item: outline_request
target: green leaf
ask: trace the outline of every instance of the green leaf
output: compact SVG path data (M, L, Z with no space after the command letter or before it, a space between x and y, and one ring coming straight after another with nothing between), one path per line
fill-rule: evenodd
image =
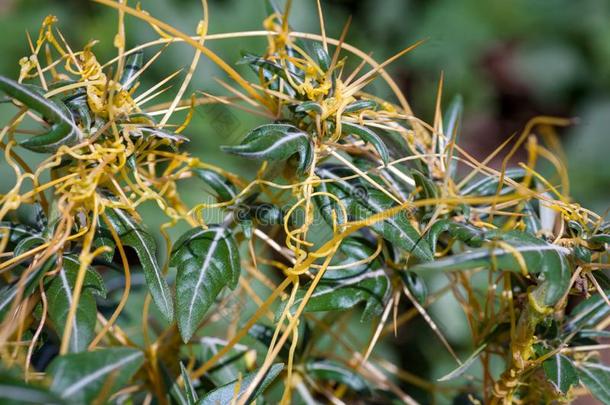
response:
M348 114L365 110L371 110L376 111L378 107L378 103L376 101L372 100L360 99L362 100L357 100L347 105L343 111L343 112Z
M302 173L306 172L313 160L313 147L309 135L305 132L292 125L286 124L267 124L258 127L251 131L245 138L240 145L234 146L221 146L223 151L250 159L276 161L282 161L286 160L295 154L299 154L299 159L298 170Z
M610 313L610 309L603 298L600 294L596 294L583 301L573 308L568 319L568 322L565 327L566 333L571 333L574 331L585 328L590 329L594 329L597 324L607 317ZM609 299L610 297L610 293L605 291Z
M206 405L231 404L236 397L239 399L246 392L258 373L258 370L245 375L241 378L215 389L207 394L199 400L198 405ZM262 380L252 394L244 403L252 403L256 398L262 394L265 390L274 380L284 368L284 364L278 363L271 366ZM240 389L236 392L238 384Z
M20 146L35 152L53 152L63 145L71 146L75 144L82 138L82 134L80 130L73 120L72 115L68 108L61 102L57 102L53 100L45 98L37 87L22 84L0 75L0 89L13 98L17 99L26 106L42 115L51 125L51 129L47 133L30 137L26 140L21 142Z
M400 272L401 279L406 287L420 305L425 305L428 294L428 290L426 285L421 277L414 273L405 271Z
M364 301L365 305L361 320L364 321L381 314L388 294L390 290L390 282L379 260L374 260L366 264L342 269L330 269L324 274L304 308L305 312L333 311L348 310ZM342 243L341 250L348 256L347 260L341 261L340 264L348 264L371 257L375 250L366 245L361 238L347 238ZM291 311L296 311L310 285L307 284L297 292ZM286 306L282 305L277 313L280 314Z
M322 106L318 103L313 101L306 101L298 104L295 109L296 112L314 112L318 114L322 114L323 112Z
M275 62L250 53L245 53L237 63L238 64L247 64L256 70L261 69L268 72L272 75L276 75L284 80L288 83L287 76L289 74L291 79L298 84L303 83L304 78L302 75L288 69L284 69L281 65Z
M132 88L135 83L133 77L141 70L143 62L143 51L139 50L127 56L122 74L121 75L120 82L124 90L128 90Z
M453 150L447 146L452 142L456 143L459 133L459 129L463 108L463 103L461 95L457 95L452 101L444 115L443 120L443 133L445 137L439 137L439 148L438 152L445 155L448 163L449 177L453 178L455 174L457 163L449 153Z
M140 367L143 363L144 357L141 351L130 348L108 348L90 352L72 353L57 357L49 366L48 372L53 378L51 390L56 393L62 398L75 403L91 403L100 393L108 380L111 380L109 393L113 393L124 386Z
M391 217L373 224L371 228L381 235L395 246L402 249L422 261L428 261L433 259L433 253L428 245L411 223L407 216L407 212L403 211ZM356 197L351 212L355 219L359 220L367 218L377 213L387 210L396 206L396 203L384 193L379 190L368 188L366 193L361 197Z
M352 390L362 394L366 394L370 392L370 388L366 380L354 371L346 368L341 364L332 360L325 359L321 360L315 360L309 361L306 365L306 374L316 380L329 381L333 381L340 384L344 384Z
M589 242L602 245L605 244L610 244L610 234L598 234L593 236L588 239Z
M354 176L353 172L342 166L330 165L323 165L317 168L316 173L321 179L333 181L331 182L322 182L318 187L318 191L324 191L332 194L342 201L346 208L355 220L365 219L375 214L396 206L395 202L389 197L377 189L373 189L358 179L345 181L345 177ZM423 261L433 260L433 253L428 245L407 218L405 212L401 212L389 218L371 225L372 229L397 247L413 255ZM322 195L314 197L317 206L327 223L332 224L331 219L333 210L341 223L343 219L338 207L338 203L327 196Z
M556 354L543 362L543 368L546 376L556 389L563 394L567 393L571 386L580 384L577 371L569 358L561 354Z
M348 135L353 134L359 137L364 141L372 144L380 156L384 164L387 164L389 160L389 153L384 143L378 135L373 131L367 127L352 123L343 121L341 123L343 133Z
M103 246L107 246L109 250L100 254L100 255L96 257L96 260L102 260L110 264L113 260L116 247L115 243L110 232L106 229L98 227L96 232L96 236L93 241L94 250Z
M579 377L581 381L598 400L607 405L610 404L610 367L597 363L584 363L577 368Z
M232 290L236 287L240 273L239 251L236 242L228 229L220 226L215 226L207 229L195 228L188 231L177 241L171 255L170 266L177 267L176 288L177 316L179 330L184 341L189 341L206 313L224 287L228 285Z
M187 402L189 405L193 405L198 401L198 396L194 388L188 372L184 366L182 362L180 362L180 366L182 378L184 382L184 391Z
M330 67L332 61L328 53L320 42L313 40L303 41L304 47L308 55L312 57L315 62L316 62L323 72L327 72Z
M45 273L50 270L55 265L55 261L53 257L52 257L43 264L32 271L28 271L23 282L24 288L23 287L22 299L31 295L38 285L38 282ZM0 288L0 316L11 306L13 300L17 295L17 293L20 289L21 279Z
M123 244L134 249L140 261L149 290L153 300L163 316L170 323L173 319L174 311L172 299L169 287L163 275L162 270L157 261L156 254L156 244L154 238L140 227L131 216L129 216L124 210L108 208L105 212L108 218L121 240Z
M587 338L587 337L592 338L610 338L610 331L600 331L593 329L585 329L580 331L581 332L577 335L580 337Z
M258 204L253 204L248 207L249 211L251 214L252 218L256 220L258 224L265 225L273 225L282 224L284 219L284 214L282 210L277 206L269 203L256 203Z
M274 331L275 329L269 326L258 323L256 323L248 330L248 334L268 348L270 347L273 340ZM280 358L285 359L288 357L289 353L288 348L291 344L287 341L280 350L279 355Z
M0 237L2 237L8 233L8 247L13 247L17 245L22 239L33 236L37 235L39 233L35 229L26 225L14 223L4 221L0 221Z
M483 231L469 224L455 222L449 219L442 219L435 222L430 228L426 236L430 246L435 251L439 236L444 232L448 232L452 238L459 240L470 246L478 247L483 243L485 236Z
M444 115L443 120L443 132L449 141L455 141L457 137L461 117L463 110L463 100L461 96L457 95L453 99ZM445 148L441 148L438 152L443 152Z
M34 235L32 236L28 236L21 239L17 244L14 249L13 254L16 257L21 255L45 243L47 241L39 235Z
M101 295L105 295L105 290L100 276L91 269L87 269L82 290L72 326L69 348L71 352L78 352L86 350L94 335L97 316L97 308L93 293L96 292ZM47 290L48 312L58 335L62 336L67 321L68 313L72 304L73 291L79 268L79 262L74 258L64 255L62 269L54 277Z
M541 231L542 227L540 219L537 211L534 207L532 201L526 201L521 213L524 215L522 219L525 226L525 230L531 234L536 235Z
M461 365L447 374L437 380L440 382L452 380L459 377L465 373L488 345L488 342L485 342L479 346Z
M131 134L133 136L143 136L147 139L153 137L159 139L166 140L172 143L188 142L188 138L185 137L179 134L172 133L153 127L137 126L137 132L132 129Z
M412 169L411 173L416 185L420 190L418 194L420 195L420 199L433 199L438 197L438 188L432 180L431 180L418 170Z
M291 82L298 85L303 83L304 79L302 72L297 72L288 68L289 66L285 69L280 65L273 61L268 60L252 54L246 53L238 63L239 64L247 64L258 74L262 74L264 82L270 83L270 88L277 91L280 90L280 84L282 80L283 82L282 90L287 93L290 97L296 97L298 92L292 87ZM288 79L288 75L290 75L290 82Z
M499 180L497 177L485 177L483 178L472 182L467 185L461 190L461 194L466 196L475 196L473 195L486 196L495 195L497 191ZM514 168L505 170L504 180L511 179L519 183L525 176L525 170L520 168ZM504 185L501 190L500 195L508 194L514 190L513 186Z
M236 194L235 186L227 179L213 170L197 168L192 170L196 175L209 185L212 189L218 196L220 201L229 201L235 198Z
M573 252L575 257L582 262L586 263L590 263L592 258L592 252L588 249L586 247L579 245L577 245L573 247Z
M545 278L540 282L544 288L541 306L553 306L562 296L570 285L571 269L567 256L570 252L568 249L550 244L527 233L516 231L510 231L505 233L487 233L492 237L494 236L512 246L515 251L505 249L491 242L488 247L471 250L431 262L422 263L408 269L417 273L446 272L466 270L495 265L498 270L517 272L522 271L513 251L520 253L525 262L528 272L535 274L539 273Z
M66 402L58 396L45 388L26 383L19 379L12 376L5 372L0 372L0 402L4 405L22 405L26 404L55 405L65 404Z
M341 178L346 177L353 176L354 173L342 166L326 164L316 168L316 173L321 179L325 180L318 185L317 191L334 195L337 199L341 201L347 211L345 215L349 214L350 208L353 202L352 194L356 193L359 189L348 181ZM323 218L331 227L333 223L333 214L335 214L337 223L342 224L346 222L346 218L340 209L339 203L335 199L323 194L319 194L314 197L315 203Z

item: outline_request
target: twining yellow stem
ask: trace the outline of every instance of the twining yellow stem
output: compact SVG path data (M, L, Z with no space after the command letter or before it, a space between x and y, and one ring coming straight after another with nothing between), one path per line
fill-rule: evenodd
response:
M202 52L200 48L196 48L196 51L186 76L180 88L176 94L168 110L159 123L159 127L163 127L168 121L173 114L175 109L182 97L194 74ZM209 21L209 15L207 3L207 0L202 0L202 6L204 10L204 19L202 20L197 28L197 33L200 38L198 43L200 47L204 47L205 38L208 29Z
M114 228L105 214L101 213L100 216L109 230L120 255L125 276L125 286L123 294L120 301L110 319L103 325L102 329L89 345L89 349L95 348L97 345L110 329L122 311L127 302L129 296L131 285L131 275L128 260L122 243L119 236Z
M92 261L95 256L103 252L108 248L102 247L91 253L91 247L95 236L98 214L98 201L95 197L93 210L89 225L83 241L83 246L79 258L79 268L75 282L72 297L72 302L67 316L60 347L60 353L65 354L68 350L72 329L82 290L86 273Z
M118 9L154 25L183 40L195 48L199 50L228 74L232 78L242 86L253 98L258 100L261 104L266 105L268 101L259 95L241 75L213 52L188 36L170 25L163 22L141 11L125 5L116 2L111 0L93 0L93 1Z
M324 274L326 269L333 257L335 251L338 249L340 241L335 243L325 260L321 268L312 281L303 298L291 319L282 336L272 350L270 349L262 365L248 388L238 401L238 405L245 405L248 399L260 383L281 349L297 324L301 314L319 282ZM309 265L309 258L300 266L304 267ZM291 307L287 305L284 311L292 311Z
M265 314L269 307L291 282L293 280L286 278L267 298L263 304L258 309L255 313L234 337L221 349L201 366L192 372L191 376L194 380L203 376L208 371L245 336L246 336L251 327L257 322L259 318Z

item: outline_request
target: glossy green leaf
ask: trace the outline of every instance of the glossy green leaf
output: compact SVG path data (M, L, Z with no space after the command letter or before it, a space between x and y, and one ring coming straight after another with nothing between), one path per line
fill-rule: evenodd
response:
M365 110L371 110L376 111L378 107L378 103L376 101L372 100L360 99L362 100L357 100L347 105L343 111L343 112L348 114Z
M110 263L113 261L114 256L116 248L115 242L110 233L107 229L102 228L98 228L96 232L96 236L93 241L93 245L94 249L101 248L99 247L106 246L108 249L108 251L102 253L98 256L96 256L96 260L101 260Z
M197 403L199 405L212 405L237 403L232 401L236 398L241 400L241 396L247 391L257 375L257 371L245 375L241 378L213 390L200 399ZM271 384L284 368L282 362L271 366L262 380L245 403L251 403L265 391L267 387ZM239 389L236 388L239 384Z
M122 388L141 366L144 359L143 353L139 350L128 348L108 348L90 352L72 353L57 357L49 366L48 371L52 378L51 390L64 399L72 403L91 403L101 392L107 381L111 379L109 393L113 393Z
M497 177L485 177L471 182L461 189L461 194L471 196L477 195L484 196L495 195L497 191L499 180ZM506 169L504 177L506 179L511 179L519 183L525 176L525 170L520 168L514 168L512 169ZM499 195L504 195L511 192L515 189L510 186L504 185Z
M154 239L150 234L140 227L131 216L124 211L119 209L107 209L105 212L107 216L123 244L134 249L140 261L149 290L154 302L166 320L170 323L173 319L174 311L172 299L169 287L156 258L156 244Z
M455 222L449 219L441 219L434 223L426 234L426 238L431 248L436 249L437 242L440 235L444 232L448 232L452 238L463 242L470 246L481 246L484 240L485 236L483 231L471 225L463 223Z
M182 362L180 362L180 366L182 379L184 383L184 392L186 400L189 405L195 405L198 399L198 396L194 388L188 372L184 366Z
M419 189L419 193L420 199L433 199L438 197L438 188L432 180L431 180L418 170L412 169L411 173L416 185Z
M299 84L303 83L304 78L302 74L298 74L295 72L288 69L284 69L281 65L275 62L250 53L245 53L237 63L238 64L247 64L256 69L254 70L262 69L285 80L288 84L287 78L289 73L291 79L295 82Z
M309 56L311 56L318 65L323 72L327 72L330 67L332 61L328 53L323 46L323 44L318 41L312 40L307 41L303 41L305 45L305 50Z
M586 263L590 263L592 258L592 251L585 247L580 245L577 245L573 247L574 258L575 257L580 261Z
M385 194L378 190L370 188L358 180L345 180L345 177L353 176L354 173L342 166L324 165L317 168L316 172L320 178L332 182L322 182L318 188L319 191L326 191L338 197L355 220L365 219L375 214L396 206L395 202ZM408 219L406 212L401 212L389 218L374 224L370 227L397 247L416 257L422 261L432 260L433 256L431 249ZM342 219L337 203L334 199L324 196L317 196L315 200L319 210L326 221L331 224L331 213L335 212L338 219Z
M345 385L355 392L365 394L370 392L370 388L366 380L354 371L333 360L323 359L321 360L312 360L307 363L305 368L307 375L315 380L330 381Z
M146 138L154 137L155 138L165 140L170 142L170 144L175 143L188 142L188 138L185 137L179 134L169 132L153 127L139 126L136 131L132 130L131 133L132 136L136 135L143 136Z
M478 358L485 348L486 348L489 343L485 342L479 346L461 365L447 374L437 380L440 382L452 380L459 377L465 373L470 367Z
M325 180L318 185L317 191L323 193L328 193L334 195L344 206L346 211L345 215L340 209L339 203L335 199L323 194L316 195L314 198L316 205L326 223L332 226L334 215L337 224L343 224L350 218L345 218L349 213L350 207L353 202L352 194L356 193L359 189L343 178L353 176L353 172L344 167L336 165L325 164L316 168L316 173L321 179Z
M255 219L259 224L264 225L273 225L282 224L284 219L284 214L282 210L277 206L272 204L266 203L259 203L248 206L253 219Z
M523 214L522 220L525 225L525 231L526 231L533 235L537 235L542 229L540 218L537 211L534 207L531 201L525 202L525 203L521 213Z
M416 257L422 261L427 261L432 260L433 256L431 249L419 233L413 226L409 220L407 212L403 211L391 217L373 224L371 228L393 244ZM396 203L384 193L379 190L369 188L365 194L354 199L354 203L351 210L353 216L357 220L365 219L377 213L387 210L396 206Z
M444 137L439 137L439 145L438 152L442 154L446 157L448 164L449 177L452 178L454 177L457 165L457 162L453 160L450 154L452 150L448 145L452 142L456 143L459 135L459 129L463 108L463 101L461 96L457 95L452 101L449 106L443 117L443 131Z
M104 296L105 291L101 277L91 269L87 269L81 293L70 336L69 347L70 352L77 352L85 350L94 336L94 332L97 316L97 310L94 293ZM74 257L64 256L62 269L54 277L47 290L48 310L49 316L55 327L58 336L62 336L65 328L69 310L72 304L72 297L79 268L79 262Z
M171 255L170 266L177 267L176 290L177 316L178 325L182 338L186 342L190 339L208 310L224 287L229 286L232 290L236 287L240 273L239 251L236 242L228 229L220 226L215 226L207 229L195 228L188 231L177 241Z
M586 337L593 338L610 338L610 331L600 331L593 329L584 329L579 332L578 336L588 338Z
M21 146L35 152L53 152L63 145L71 146L75 144L82 138L82 134L80 130L73 120L69 109L62 103L46 98L32 86L21 84L4 76L0 76L0 89L10 96L18 100L26 106L42 115L51 125L51 129L46 133L41 135L33 136L20 143Z
M586 362L581 364L577 369L579 378L583 384L591 393L594 396L602 403L608 405L610 404L610 367L599 363Z
M274 328L269 326L257 323L252 326L248 331L248 334L260 342L266 347L269 348L273 340ZM281 358L287 358L288 354L289 354L288 349L289 344L287 343L280 349L279 356Z
M21 239L17 244L14 249L13 253L15 257L19 256L45 243L47 241L39 235L34 235L32 236L28 236Z
M581 302L571 310L567 323L565 327L566 333L571 333L574 331L581 329L594 329L598 323L605 319L610 313L610 309L603 298L600 294L595 294ZM608 298L610 298L610 293L606 291Z
M374 260L366 264L342 269L329 269L324 274L304 308L305 312L350 310L359 303L364 302L365 306L362 316L363 321L381 314L390 290L390 282L379 260ZM349 238L343 241L341 249L347 255L348 259L338 263L343 265L368 258L374 253L374 249L366 245L357 238ZM310 284L306 284L298 291L291 310L293 312L299 307ZM282 306L277 314L282 313Z
M286 124L267 124L258 127L251 131L245 138L240 145L234 146L225 146L221 147L223 151L250 159L276 161L282 161L286 160L295 154L299 154L299 161L298 168L301 173L305 173L313 161L313 147L307 133L292 125Z
M428 290L426 285L421 277L414 273L405 271L402 271L399 273L405 286L417 301L419 304L424 305L426 302L428 294Z
M291 83L302 84L304 80L303 74L295 71L287 66L286 69L274 61L268 60L258 56L248 53L247 52L237 64L247 64L258 74L262 74L263 78L266 82L273 83L270 87L274 90L280 90L280 78L283 82L283 90L292 97L298 96L296 90L292 87ZM290 80L287 79L290 75Z
M546 376L556 389L563 394L567 393L571 386L578 385L579 381L577 371L569 358L561 354L556 354L543 362L543 368Z
M14 223L4 221L0 221L0 237L4 237L8 232L8 247L13 247L17 245L23 239L37 235L38 231L31 227L26 225Z
M443 120L443 132L449 141L455 141L457 137L459 128L460 121L463 110L463 100L461 96L457 95L453 99L444 115ZM446 148L441 148L438 152L443 152Z
M62 405L66 403L62 398L45 388L26 383L20 379L13 376L5 372L0 372L0 403L4 405L32 405L36 404L43 405Z
M389 153L384 143L380 137L373 131L366 126L360 125L353 123L343 121L341 122L342 132L348 135L352 134L357 136L367 143L371 143L381 158L384 164L387 164L389 160Z
M206 169L197 168L192 170L195 174L205 182L217 195L220 201L229 201L235 198L236 194L235 186L227 179L218 173L212 170Z
M598 234L589 238L589 242L602 245L605 244L610 244L610 234Z
M139 50L127 56L124 66L120 81L121 84L125 90L131 89L135 83L134 84L134 80L135 75L139 72L142 67L143 61L143 51Z
M10 307L18 292L22 287L22 298L27 297L35 290L38 285L38 282L45 273L49 271L56 265L53 257L45 262L42 266L39 266L32 271L28 271L23 281L17 280L10 284L4 286L0 288L0 314L2 314Z
M541 273L544 278L541 283L545 288L541 305L552 306L561 298L569 286L571 275L571 269L567 256L570 252L568 249L548 243L523 232L515 231L492 235L512 246L513 250L508 250L490 243L489 247L471 250L434 261L420 264L408 269L416 273L445 272L467 270L482 267L495 267L500 270L520 272L521 267L515 255L514 250L520 254L525 262L528 272L535 274Z
M322 114L323 112L322 106L318 103L313 101L306 101L298 104L295 109L296 112L314 112L318 114Z

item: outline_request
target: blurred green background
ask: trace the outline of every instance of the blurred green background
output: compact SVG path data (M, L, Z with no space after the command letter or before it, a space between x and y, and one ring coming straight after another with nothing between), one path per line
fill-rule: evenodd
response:
M461 144L478 157L484 157L507 137L523 128L528 119L540 114L579 118L575 125L559 132L566 149L574 199L602 214L609 208L610 200L610 25L610 1L606 0L390 0L323 0L328 35L338 37L349 15L354 17L346 40L381 61L419 39L427 39L425 44L388 68L407 95L417 115L432 122L436 89L441 72L445 75L444 98L445 106L456 93L464 96L465 108ZM16 78L19 71L18 60L28 53L25 31L36 37L42 19L48 14L58 15L60 29L76 50L92 39L101 40L95 48L99 60L104 61L115 54L112 42L116 29L116 11L86 0L0 0L0 24L2 28L0 74ZM232 170L245 173L254 166L218 152L219 144L235 143L260 119L228 108L200 107L186 134L190 137L189 150L209 162L231 165ZM429 378L438 378L452 368L451 360L436 341L421 345L421 336L431 336L423 321L419 320L410 325L425 333L401 333L398 343L404 348L418 341L413 350L393 350L407 368ZM210 33L261 29L265 11L262 0L210 0ZM193 33L202 13L199 0L144 0L141 5L152 14L188 33ZM455 301L440 301L432 307L432 313L451 342L466 356L471 352L468 346L469 330ZM141 88L145 89L175 70L190 65L193 49L179 43L170 48L145 76ZM241 51L264 52L265 39L241 39L206 43L229 62L238 61ZM295 0L291 21L294 30L319 32L315 0ZM227 94L213 78L225 76L212 64L203 60L192 82L191 89L200 89L213 94ZM129 18L127 26L128 47L157 38L156 34L145 24ZM187 192L187 200L196 201L201 195L196 187ZM373 84L371 92L383 95L389 91L379 84ZM432 289L438 288L444 280L430 280ZM0 120L6 121L8 111L0 107ZM9 180L0 182L2 192L13 183Z

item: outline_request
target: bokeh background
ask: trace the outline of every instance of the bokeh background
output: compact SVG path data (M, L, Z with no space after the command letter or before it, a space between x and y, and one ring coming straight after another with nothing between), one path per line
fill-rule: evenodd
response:
M328 35L338 37L349 15L353 18L347 40L381 61L417 40L427 39L425 44L388 68L407 95L417 115L428 121L432 121L436 91L441 71L445 76L444 97L445 105L458 93L466 102L461 136L462 145L476 156L484 157L507 137L523 128L527 120L539 114L578 118L574 125L558 132L566 151L574 199L603 214L610 206L610 0L323 0ZM18 60L27 53L26 30L36 37L42 19L50 13L59 16L59 27L73 47L78 49L91 39L101 40L95 49L101 62L114 55L112 42L116 29L116 12L87 0L0 0L0 74L16 78L19 70ZM224 108L200 107L186 134L191 138L188 149L214 163L230 164L234 170L245 172L252 166L217 152L218 145L236 142L257 122L257 118ZM260 29L265 10L262 0L209 0L211 18L210 33ZM154 15L192 34L202 13L199 0L143 0L142 6ZM451 368L450 361L437 346L418 345L414 350L390 351L413 371L413 364L420 375L436 378ZM175 45L145 74L143 88L147 88L166 75L189 64L194 51L186 45ZM452 343L468 355L467 331L451 307L454 303L440 301L436 316ZM239 39L206 44L230 62L238 61L241 50L263 53L265 42L260 39ZM320 32L314 0L294 1L291 23L295 30ZM214 79L223 75L210 62L202 61L190 87L214 94L227 94ZM156 38L154 32L144 24L128 19L127 31L128 47ZM416 332L404 334L401 348L419 340ZM373 92L384 94L388 89L373 85ZM190 198L197 200L197 189L190 192ZM3 191L9 182L0 180ZM0 108L0 119L7 116Z

